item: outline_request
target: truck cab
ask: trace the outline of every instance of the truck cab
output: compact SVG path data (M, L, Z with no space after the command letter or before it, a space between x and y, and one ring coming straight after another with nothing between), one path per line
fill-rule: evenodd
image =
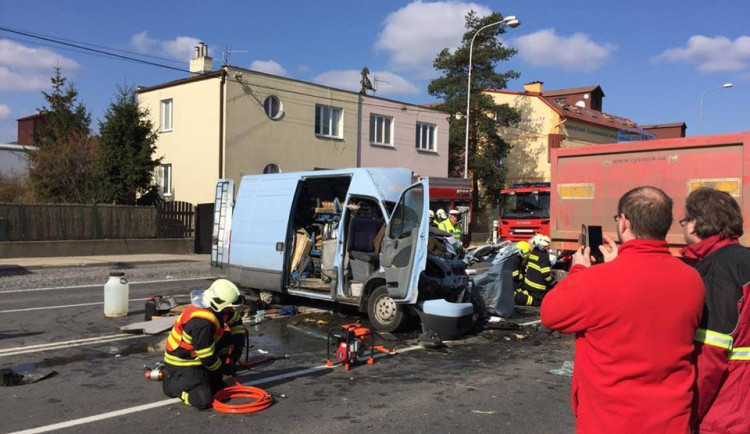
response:
M216 274L228 278L243 288L285 294L358 306L361 311L366 311L374 327L383 331L394 331L404 323L406 306L416 306L418 301L439 298L455 301L465 293L468 280L463 263L427 252L430 243L429 218L429 178L413 180L411 170L386 168L357 168L340 170L253 175L243 177L235 200L231 200L231 180L220 180L217 186L212 264Z
M527 240L535 234L541 234L549 236L550 232L550 183L542 182L540 183L530 183L512 184L510 188L501 191L501 196L499 205L498 238L515 242Z

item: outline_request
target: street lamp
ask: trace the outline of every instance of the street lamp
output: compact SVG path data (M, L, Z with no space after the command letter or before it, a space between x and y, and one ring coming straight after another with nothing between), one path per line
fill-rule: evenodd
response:
M709 89L704 92L701 98L700 111L700 135L703 135L703 107L705 95L709 92L715 90L724 89L728 89L733 87L733 83L726 83L721 86Z
M502 20L485 26L476 31L476 32L472 38L470 45L470 50L467 86L467 98L466 121L465 148L465 154L464 177L466 180L468 177L468 157L470 110L470 100L471 82L472 62L473 44L477 35L483 30L496 25L500 25L504 24L512 28L518 27L521 23L516 16L507 16Z

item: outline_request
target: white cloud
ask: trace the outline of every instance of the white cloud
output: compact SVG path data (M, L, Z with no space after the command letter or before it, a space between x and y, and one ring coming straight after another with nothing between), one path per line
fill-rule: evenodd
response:
M376 49L387 51L390 55L390 65L395 68L416 70L426 74L432 71L432 64L437 54L444 48L455 49L461 44L465 30L465 15L471 10L476 11L479 16L489 15L493 12L487 7L474 3L444 1L425 3L415 1L388 15L384 22L384 27L375 44Z
M29 47L13 41L5 39L0 39L0 66L12 67L20 69L49 70L56 66L60 66L65 70L73 70L79 68L79 64L73 60L46 48L39 48Z
M750 68L750 36L739 36L733 41L725 36L708 37L700 35L690 37L685 47L669 49L652 59L656 62L664 62L668 63L685 62L697 65L699 71L708 73L715 72L737 71Z
M2 104L0 104L0 120L6 119L9 118L12 112L9 106Z
M375 71L369 76L377 90L376 95L415 95L420 93L419 89L403 77L387 71ZM359 91L361 88L361 70L332 70L320 74L313 79L315 83L352 91Z
M0 66L0 91L14 91L18 92L37 91L51 87L49 80L49 76L46 76L39 72L34 72L28 71L21 73L15 72L5 67Z
M279 76L287 76L287 70L278 63L272 60L254 60L250 65L250 69L253 70Z
M511 44L518 49L518 55L527 62L535 66L548 66L571 70L591 71L600 68L611 56L618 46L609 43L599 44L593 41L587 34L578 32L568 36L558 35L554 29L546 29L512 39Z
M201 41L197 38L185 36L180 36L170 40L162 40L149 37L147 31L143 31L132 36L130 42L131 47L136 51L143 54L149 54L167 57L177 60L186 61L193 57L194 51L194 47Z

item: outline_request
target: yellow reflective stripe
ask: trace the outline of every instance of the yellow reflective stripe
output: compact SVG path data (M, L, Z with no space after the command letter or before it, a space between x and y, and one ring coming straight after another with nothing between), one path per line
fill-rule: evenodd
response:
M551 268L549 267L545 267L543 268L538 265L534 263L528 263L527 267L537 270L542 273L549 273L551 272Z
M240 313L236 311L232 317L227 323L230 326L235 324L236 323L241 321L241 315Z
M220 325L217 318L212 313L201 311L194 311L192 314L191 319L196 317L205 319L210 321L213 322L216 327L216 328L220 328Z
M728 357L730 361L731 360L746 360L750 361L750 347L737 347L732 349Z
M724 334L701 328L696 330L694 337L694 341L718 347L723 349L730 350L733 344L733 339L731 335Z
M179 347L179 341L175 340L171 334L168 337L167 342L169 346L171 349L175 349Z
M199 358L206 358L211 356L214 352L215 348L215 344L213 344L208 347L200 350L196 349L195 352Z
M529 257L528 255L529 260L535 260L535 261L539 260L539 256L533 254L529 254Z
M182 338L183 341L188 344L192 344L192 340L193 340L191 336L186 333L188 332L183 331Z
M231 334L243 334L245 333L245 329L244 327L240 325L241 326L236 326L231 328Z
M520 274L518 270L516 270L512 272L512 276L515 277L519 275Z
M185 404L190 405L189 400L189 396L188 392L183 391L181 394L181 399Z
M211 371L215 371L221 367L221 362L217 357L217 359L214 364L213 364L207 368L207 369Z
M178 366L200 366L202 361L195 359L182 359L165 352L164 356L165 362L171 365Z
M531 281L527 278L524 281L524 283L532 287L533 288L541 290L545 290L548 288L544 285L538 284Z

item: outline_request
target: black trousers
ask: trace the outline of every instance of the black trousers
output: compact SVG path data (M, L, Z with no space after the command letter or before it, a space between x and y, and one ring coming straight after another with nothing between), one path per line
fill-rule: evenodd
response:
M168 365L164 367L163 390L166 395L172 398L180 398L187 404L200 409L204 409L211 408L216 393L227 386L223 380L220 371L213 372L209 371L202 367L179 367Z

